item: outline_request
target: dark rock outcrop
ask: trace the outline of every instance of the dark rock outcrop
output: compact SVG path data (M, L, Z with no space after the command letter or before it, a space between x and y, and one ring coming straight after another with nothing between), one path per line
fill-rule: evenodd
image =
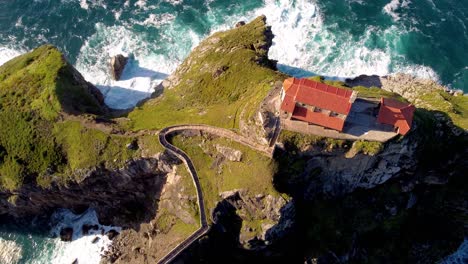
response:
M110 61L110 67L112 78L117 81L120 80L121 76L126 65L128 61L128 58L120 54L117 55L112 57Z
M259 194L253 197L243 190L234 190L219 194L224 199L218 203L222 206L217 206L218 210L215 209L213 213L213 219L220 218L222 214L227 214L225 209L227 204L234 209L236 216L239 221L243 223L241 229L237 231L238 235L237 241L243 246L253 250L264 248L267 245L272 244L284 237L291 231L295 224L295 210L293 202L287 202L281 197L275 197L271 195ZM221 220L219 223L215 220L216 224L223 229L229 230L231 228L223 225ZM256 224L260 222L259 226Z
M230 68L227 66L222 66L218 68L212 73L213 78L218 78L220 76Z
M61 229L60 234L60 239L63 241L68 242L72 241L73 237L73 228L68 227L66 228Z
M112 240L120 233L116 231L117 230L112 229L110 230L104 234L107 235L110 240Z
M240 21L235 24L235 28L237 28L245 25L247 23L244 21Z
M75 171L73 179L80 179L74 182L69 182L66 186L54 184L46 189L41 188L32 182L24 185L13 193L6 191L0 191L0 216L7 216L16 218L31 217L51 214L56 208L69 208L79 213L89 207L96 208L99 219L103 224L110 224L122 226L128 226L146 219L151 219L154 215L156 202L165 183L167 173L172 171L172 158L161 154L156 157L129 161L123 169L112 170L103 166L92 169ZM13 204L10 196L15 198ZM86 227L87 231L94 227Z
M88 225L86 224L82 226L82 234L84 235L88 235L90 230L95 230L95 231L99 229L98 225Z

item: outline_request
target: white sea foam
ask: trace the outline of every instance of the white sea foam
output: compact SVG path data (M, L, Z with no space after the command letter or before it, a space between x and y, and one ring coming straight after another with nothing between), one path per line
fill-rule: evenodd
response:
M89 8L93 8L100 7L106 9L107 7L107 6L104 0L79 0L79 4L82 9L88 10ZM62 2L64 1L66 2L75 1L77 0L62 0Z
M423 78L430 78L437 81L439 80L437 73L429 67L407 63L404 57L397 53L395 49L402 35L409 31L395 25L383 30L370 26L364 35L356 40L354 36L338 30L339 34L337 34L337 25L325 25L323 15L315 1L300 0L296 1L278 0L265 0L265 6L241 16L225 17L226 23L215 27L214 30L224 30L232 27L235 22L241 20L250 20L259 15L264 14L275 35L274 42L269 54L270 58L278 60L281 69L290 74L301 76L306 72L317 74L340 79L354 77L361 74L369 74L385 75L397 72L403 72ZM385 48L369 48L365 43L372 42L376 35L386 43ZM393 0L393 6L400 8L407 8L411 2L407 0ZM283 67L282 65L294 67Z
M211 10L209 0L204 4L208 9L206 16L209 22L213 25L210 32L202 36L174 21L174 14L151 14L145 19L118 26L105 26L101 24L96 24L96 33L87 40L81 49L76 65L86 78L98 86L104 94L108 105L114 108L125 108L132 107L140 100L150 95L154 87L168 74L172 73L194 46L199 43L200 39L216 31L230 29L239 20L250 20L261 14L265 14L275 35L274 44L270 50L270 57L278 61L281 69L291 74L304 74L304 71L294 70L298 68L311 73L337 78L348 78L363 74L372 74L385 75L401 71L425 78L430 78L438 81L438 76L430 67L408 63L396 49L402 35L410 31L394 26L384 30L370 26L364 35L358 38L337 29L337 25L324 24L324 18L316 2L305 0L292 1L284 0L265 0L263 6L250 12L225 16L219 21L220 9ZM122 81L113 81L109 79L108 63L109 57L119 53L133 56L123 74ZM134 33L130 27L135 24L159 28L161 34L156 41L148 41L144 33ZM394 0L386 7L390 11L408 7L410 0ZM385 45L378 48L371 48L365 44L374 42L376 35ZM144 10L149 8L146 0L139 0L133 5ZM180 1L170 1L178 5ZM281 65L294 67L282 67Z
M23 52L5 47L0 47L0 65L1 65L17 56L18 56L25 52Z
M16 242L0 238L0 263L9 263L13 264L18 263L18 262L21 257L22 253L22 248Z
M136 22L137 24L146 25L151 25L157 27L161 26L162 25L167 24L174 20L176 18L174 15L166 13L162 14L150 14L148 18L141 23L142 22Z
M439 264L463 264L468 263L468 239L466 238L465 237L464 241L457 250L456 252L442 260Z
M89 209L81 215L77 215L68 210L63 209L55 212L50 220L54 225L51 232L54 237L59 236L61 228L69 227L73 228L73 242L62 242L57 237L52 257L47 255L47 259L42 260L40 259L32 263L44 263L46 262L54 264L71 263L77 258L78 263L94 264L98 264L104 251L108 249L112 242L104 233L112 229L120 232L122 228L116 227L99 225L95 210ZM82 229L83 225L98 225L98 230L90 229L88 235L82 234ZM98 242L92 243L96 238L98 238Z
M400 17L396 12L400 7L401 5L400 0L393 0L387 4L383 7L383 11L389 15L396 21L397 21L401 18Z
M87 0L80 0L80 7L87 10L89 7L88 2L87 4Z
M199 42L199 36L188 30L185 35L190 37L181 38L180 31L171 24L164 28L165 32L160 42L166 43L178 43L172 47L168 47L162 52L158 51L158 47L148 40L143 33L136 33L124 26L108 26L98 23L96 27L96 33L88 39L82 47L76 63L77 68L87 80L95 84L104 94L106 104L113 108L122 109L133 107L139 101L147 97L154 91L154 87L174 71L190 49ZM119 54L131 57L119 81L110 80L109 61L111 57ZM170 15L161 15L161 19L172 19Z

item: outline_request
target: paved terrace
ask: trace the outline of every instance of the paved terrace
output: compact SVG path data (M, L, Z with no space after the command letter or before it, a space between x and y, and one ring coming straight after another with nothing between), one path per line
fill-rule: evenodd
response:
M365 100L358 98L353 104L349 114L346 120L343 132L339 132L334 130L315 125L309 125L305 122L292 120L281 120L281 127L284 129L301 133L346 140L361 140L385 142L397 136L398 134L394 132L393 126L377 123L378 101Z

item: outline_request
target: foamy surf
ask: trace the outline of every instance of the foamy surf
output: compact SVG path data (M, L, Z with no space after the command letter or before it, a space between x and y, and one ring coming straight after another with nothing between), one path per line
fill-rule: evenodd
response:
M189 48L183 45L165 48L166 52L160 52L158 46L152 46L151 40L148 40L146 35L141 33L137 33L123 26L113 26L109 27L98 23L96 26L96 33L89 38L82 47L79 54L76 65L77 69L84 75L85 79L96 85L104 95L106 104L115 109L124 109L133 107L141 100L150 96L154 91L155 87L167 77L172 72L176 69L186 54L186 52L199 42L198 36L190 33L186 35L190 37L185 43ZM111 57L120 54L130 58L122 75L121 80L115 81L110 78L109 63ZM160 19L173 19L170 15L157 17ZM177 35L175 32L167 32L166 38L171 39L170 34ZM160 26L166 23L153 21L152 25L157 24ZM173 26L167 26L166 31L174 30Z
M22 54L22 52L5 47L0 47L0 66L7 62L8 61Z
M38 261L38 263L50 263L54 264L71 263L76 260L81 264L96 264L100 262L102 254L108 249L112 242L105 234L107 232L111 230L121 231L121 228L117 227L100 225L95 211L90 209L79 215L74 214L68 210L62 209L55 212L51 218L51 222L53 226L50 234L55 237L59 236L62 229L69 227L73 228L73 240L70 242L63 242L56 238L55 247L52 256L48 256L46 259ZM97 229L90 229L87 235L83 234L83 225L92 226L97 226Z
M457 250L457 251L442 260L439 264L463 264L468 263L468 240L466 237L463 242Z
M344 32L337 32L337 24L324 24L326 18L315 1L264 0L264 6L243 14L224 17L225 23L218 25L214 25L210 35L216 31L229 29L239 20L249 21L260 15L266 15L268 24L272 26L272 30L275 35L269 54L270 58L277 60L281 71L296 77L303 77L309 75L321 75L331 79L339 79L352 78L362 74L371 75L387 75L399 72L411 74L421 78L429 78L439 82L439 76L433 69L427 66L408 63L404 57L399 54L395 47L400 41L401 36L409 32L395 25L383 30L377 27L369 26L365 33L356 40L354 35ZM400 8L406 8L411 1L394 0L383 9L392 12ZM366 44L371 43L377 38L380 42L385 43L385 48L373 48Z
M12 264L16 263L20 260L22 253L22 249L20 245L13 241L0 238L0 263L12 263Z
M89 209L82 214L74 214L68 210L62 209L56 211L50 219L50 231L46 232L42 227L37 226L33 223L31 226L26 228L22 226L3 226L0 230L0 263L17 264L42 264L46 263L57 264L71 264L76 260L81 264L96 264L100 263L102 255L108 248L112 242L105 233L110 230L115 230L120 233L121 228L117 227L100 225L95 210ZM73 228L73 240L70 242L64 242L60 240L59 236L61 229L67 227ZM83 233L83 225L90 227L87 235Z

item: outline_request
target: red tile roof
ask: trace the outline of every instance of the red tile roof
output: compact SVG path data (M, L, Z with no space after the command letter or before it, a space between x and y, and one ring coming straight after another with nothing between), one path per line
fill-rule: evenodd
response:
M340 131L342 131L344 126L344 120L338 117L332 117L322 113L313 112L305 108L301 107L295 107L292 117L292 118L303 121L334 129Z
M281 105L281 110L292 113L292 118L334 129L342 131L344 124L344 119L330 116L324 113L315 112L305 109L307 108L295 106L297 102L342 114L348 115L352 105L350 98L351 98L353 91L347 89L335 87L307 79L303 79L289 78L284 81L283 86L285 93L283 101Z
M281 106L281 110L283 110L287 112L292 113L294 110L295 106L295 102L293 97L287 94L286 94L284 98Z
M377 121L381 123L392 125L396 128L398 128L398 133L402 135L406 134L410 131L413 119L415 108L413 105L386 98L382 98Z
M348 115L352 104L349 99L354 91L346 89L335 87L318 82L307 79L302 79L290 78L285 80L283 86L287 95L293 96L295 102L298 102L343 114Z

